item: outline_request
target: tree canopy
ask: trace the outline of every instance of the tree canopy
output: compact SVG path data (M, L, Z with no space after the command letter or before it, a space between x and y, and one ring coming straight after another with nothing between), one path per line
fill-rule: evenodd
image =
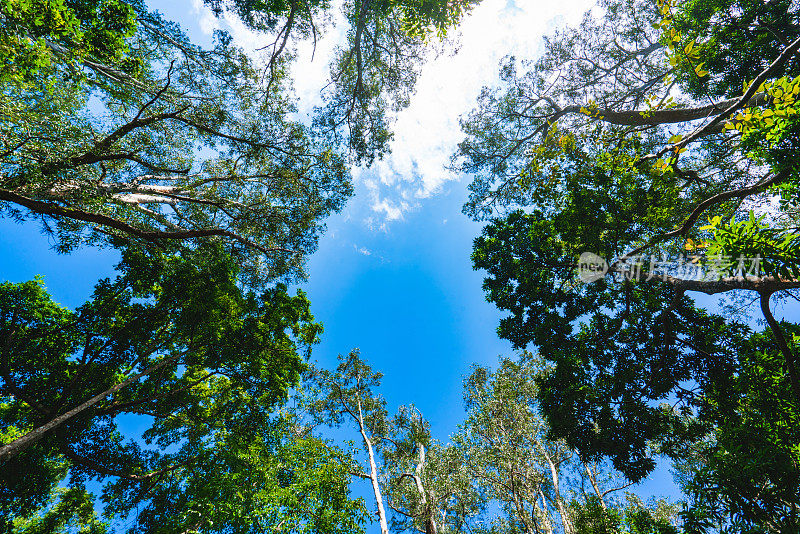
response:
M490 221L474 245L473 263L488 274L483 285L488 299L506 312L497 333L520 348L531 347L554 366L538 380L540 401L553 439L562 438L587 458L607 458L635 481L653 471L657 453L694 461L682 476L693 502L684 525L691 533L706 528L787 532L797 528L798 507L796 438L790 431L800 405L797 323L776 320L771 307L800 286L797 221L797 96L800 91L798 6L789 2L602 1L600 15L587 14L580 26L552 35L540 60L521 63L510 57L501 68L502 89L483 91L476 110L462 121L466 135L454 160L456 167L475 175L465 213ZM692 292L726 297L714 314L695 303ZM747 320L754 301L767 329L763 331ZM587 274L586 262L598 269Z
M0 452L2 486L0 511L5 518L27 518L50 500L67 473L70 489L59 500L78 500L88 481L106 482L103 492L107 517L124 517L137 509L136 522L143 530L173 532L189 528L207 531L257 531L273 521L299 532L346 532L360 521L356 502L349 499L347 468L327 456L313 437L297 439L288 420L274 412L297 383L311 345L317 342L321 327L310 314L308 301L301 292L292 298L281 284L258 295L237 288L237 269L230 256L220 253L219 247L204 246L189 258L126 250L116 279L99 281L92 299L74 312L55 305L39 281L0 285L0 354L2 441ZM138 441L120 430L125 418L139 417L150 423ZM55 521L62 503L38 521Z
M468 415L447 444L432 437L429 422L415 406L400 406L394 416L389 418L385 400L378 391L382 374L374 371L356 350L341 358L335 372L311 368L308 378L310 387L306 432L321 422L347 424L363 446L350 451L351 475L369 481L375 512L382 532L466 533L583 534L677 534L677 506L664 500L643 501L632 494L619 494L633 484L606 463L586 460L563 440L552 441L547 436L548 424L538 411L538 379L546 370L542 359L525 352L518 358L502 358L496 372L476 365L464 382L464 404Z
M114 530L125 520L133 532L360 532L365 518L362 502L350 496L350 463L316 433L302 433L285 405L321 332L302 291L291 297L283 281L303 278L303 259L314 250L326 217L341 208L352 192L350 165L371 163L389 150L391 113L405 107L432 35L440 38L475 3L470 1L394 2L301 2L205 1L218 17L230 12L265 39L261 54L245 53L226 32L216 31L211 47L200 46L140 0L8 0L0 3L0 212L19 221L36 220L61 253L86 243L116 247L123 252L116 279L100 280L91 299L73 312L55 303L40 280L0 286L0 442L2 531L19 533ZM289 75L297 42L319 38L334 9L342 9L349 27L346 40L334 54L323 107L302 118ZM143 423L143 432L130 431L130 421ZM102 488L99 506L89 488Z
M302 273L303 257L314 249L326 215L339 210L352 191L347 161L370 161L386 151L390 137L388 112L406 105L425 47L425 37L434 31L442 33L472 5L468 2L395 3L367 1L343 4L351 27L348 43L335 56L326 106L309 126L298 119L289 73L292 57L288 43L317 36L318 20L334 8L327 2L296 2L206 1L219 14L230 10L265 37L264 57L251 58L224 32L216 32L213 47L207 50L191 42L177 25L150 11L142 1L99 0L50 2L7 0L0 4L2 55L2 122L0 126L0 206L7 217L40 220L45 231L54 235L59 250L68 251L82 242L105 242L110 238L171 244L204 238L222 239L240 258L251 284Z
M464 135L451 166L472 178L464 213L486 224L473 246L472 266L485 272L485 296L505 313L496 331L520 353L491 367L474 366L464 381L464 420L447 440L435 439L431 423L413 403L394 408L381 393L382 376L354 349L329 370L308 361L322 331L303 292L286 286L299 280L328 218L352 196L351 169L372 164L389 153L394 115L408 105L421 67L432 47L476 5L478 0L202 0L216 17L231 15L264 40L258 51L245 51L223 30L202 46L141 0L0 0L0 216L38 224L60 253L88 244L115 248L122 254L114 276L98 281L90 298L74 310L59 305L41 280L0 284L0 532L11 534L146 532L359 534L372 519L383 534L410 530L427 534L561 534L794 533L800 529L800 322L775 312L776 304L800 297L800 6L795 0L604 0L576 26L552 34L538 59L506 57L500 66L500 86L482 90L475 109L461 120ZM316 44L338 13L346 26L331 57L321 105L310 111L294 92L292 74L300 42ZM669 459L685 500L644 499L626 491L653 472L660 458ZM368 498L353 495L356 480L368 484Z

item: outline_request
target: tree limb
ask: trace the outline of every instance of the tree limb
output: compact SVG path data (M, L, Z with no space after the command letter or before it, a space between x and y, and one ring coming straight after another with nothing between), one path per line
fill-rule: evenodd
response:
M614 266L627 259L640 253L650 247L658 243L674 237L685 235L694 225L702 213L711 207L722 202L736 198L743 198L753 194L764 192L770 186L780 183L791 176L788 168L783 170L771 178L762 180L751 186L734 190L727 191L716 195L705 200L696 206L680 227L674 230L654 237L644 244L625 254L614 262Z
M295 251L279 247L264 247L247 238L228 230L217 228L203 228L190 230L172 231L148 231L137 228L112 217L61 206L51 203L35 200L0 188L0 200L10 201L23 206L36 213L58 217L64 217L75 220L99 224L151 242L162 240L183 240L215 236L226 237L239 242L246 246L257 250L267 255L279 252L294 254Z
M172 363L178 360L179 355L164 358L155 364L89 399L78 406L52 419L48 422L28 432L22 436L0 447L0 461L8 461L16 456L25 449L31 446L43 438L45 434L86 410L90 408L108 396L137 381L141 378L161 368L167 364Z
M800 403L800 376L798 376L797 362L794 354L789 346L782 329L770 310L769 303L770 298L773 292L769 291L762 291L760 294L760 303L762 312L774 335L776 342L784 357L787 367L792 389L797 401Z

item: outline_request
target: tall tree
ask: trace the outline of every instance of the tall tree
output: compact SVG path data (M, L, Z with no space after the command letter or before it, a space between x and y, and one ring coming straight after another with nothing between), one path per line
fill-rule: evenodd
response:
M384 461L387 501L392 513L391 527L395 532L414 531L435 534L450 532L455 524L464 518L464 507L474 508L474 496L466 478L467 474L456 451L432 438L429 422L425 420L421 412L415 406L400 406L397 413L391 420L390 435L384 438L384 445L381 449Z
M507 528L530 534L561 532L572 534L574 529L569 511L570 497L564 477L571 463L575 462L574 454L562 443L547 441L544 437L546 427L536 411L536 393L533 375L536 371L533 365L521 365L504 358L495 374L484 368L476 368L466 380L464 396L468 415L461 432L454 439L454 445L461 451L463 460L475 481L489 499L499 503L510 523Z
M579 28L563 31L547 41L544 55L519 72L513 60L503 66L504 90L483 92L477 110L463 122L468 138L459 146L458 165L477 175L466 211L478 218L495 216L474 244L474 267L487 270L486 297L507 313L497 332L518 347L532 346L555 366L540 382L540 401L554 438L563 438L587 458L610 457L625 474L637 480L654 469L653 453L665 452L677 459L695 458L685 478L696 500L691 527L700 530L713 522L777 532L794 529L800 496L793 488L798 460L782 430L794 420L800 398L796 325L778 322L771 309L776 299L792 297L800 284L797 223L797 117L799 26L797 5L787 2L602 2L600 19L588 14ZM730 307L712 315L695 305L691 291L757 303L769 331L755 334ZM746 451L757 442L769 451L750 472ZM747 437L740 424L773 429ZM758 418L748 407L755 402L765 407ZM599 271L582 272L581 263L594 263ZM755 43L772 43L774 48L756 48ZM769 390L770 400L753 394Z
M345 357L339 355L339 364L334 372L324 369L311 369L308 380L316 390L316 396L312 397L309 409L310 415L320 422L337 427L347 423L355 427L366 454L366 468L352 471L353 476L369 481L374 499L375 512L382 534L389 534L388 519L380 477L379 455L377 445L387 431L387 414L384 399L373 391L379 384L383 374L374 371L362 360L358 350L353 350Z
M20 219L41 219L44 230L55 235L60 250L69 250L85 239L96 241L110 235L120 238L168 243L203 237L224 237L241 257L253 280L265 280L298 270L302 256L313 248L322 218L340 207L351 191L342 155L318 143L305 126L289 118L294 109L287 92L285 67L264 84L254 63L224 35L218 34L214 48L206 51L188 41L175 25L150 12L139 2L117 4L127 24L109 44L104 63L84 53L68 39L62 43L37 26L37 4L13 11L13 1L2 10L20 40L39 29L42 59L15 83L5 84L2 97L8 118L3 121L0 195L5 214ZM61 3L55 16L89 25L102 18L104 12L82 12L83 3ZM102 33L114 35L113 28Z
M303 256L313 250L325 216L340 209L352 190L346 161L349 146L357 160L368 160L385 151L389 136L386 108L405 105L407 97L390 102L388 94L408 94L415 70L423 56L424 36L453 24L470 4L461 2L404 3L364 2L343 5L353 26L349 51L337 59L332 84L336 98L313 128L296 119L297 108L291 90L287 38L316 36L315 16L324 16L331 7L327 2L207 2L219 12L232 9L251 27L265 33L279 28L276 43L262 60L252 60L223 33L216 33L214 47L206 50L189 41L176 25L149 11L142 1L101 0L53 2L5 0L0 4L3 84L0 137L0 207L5 215L20 219L38 219L64 251L84 241L105 241L107 237L172 244L203 238L223 239L241 259L251 283L302 272ZM343 134L342 123L351 123L350 131Z
M418 531L428 534L439 534L449 531L451 524L462 520L463 514L453 513L454 508L473 508L475 496L469 491L460 457L451 449L432 439L429 424L414 406L400 406L394 418L388 416L385 399L376 391L383 375L373 370L355 349L346 356L340 356L336 371L312 368L307 377L308 383L313 389L304 406L312 426L320 423L336 427L345 425L356 431L363 449L364 458L354 451L348 460L351 464L351 474L354 478L368 481L374 500L377 519L382 532ZM458 492L461 498L454 504Z
M305 295L290 296L282 284L257 294L240 289L237 262L214 245L205 245L186 257L126 249L116 279L98 282L93 298L74 312L54 304L39 281L0 286L0 418L2 422L0 510L5 518L28 518L44 505L68 472L70 485L80 490L88 480L109 481L103 492L108 517L123 517L137 509L137 522L151 531L253 531L264 520L298 531L321 532L358 528L358 504L348 498L348 476L313 436L300 440L274 411L297 383L311 344L316 342L322 327L313 321ZM123 431L121 416L145 416L152 424L138 439Z
M467 417L460 430L453 438L451 446L463 463L473 491L481 497L483 509L467 519L473 530L483 528L485 532L518 532L527 534L582 533L595 532L589 528L589 517L625 517L635 515L652 526L652 530L630 530L641 534L676 533L674 507L662 500L646 504L630 496L625 503L618 495L633 483L602 463L585 460L576 449L570 447L562 440L550 440L548 422L540 415L537 380L546 370L540 358L524 352L518 359L502 358L496 371L477 366L465 381L464 395ZM616 533L613 522L608 521L608 529L596 532Z

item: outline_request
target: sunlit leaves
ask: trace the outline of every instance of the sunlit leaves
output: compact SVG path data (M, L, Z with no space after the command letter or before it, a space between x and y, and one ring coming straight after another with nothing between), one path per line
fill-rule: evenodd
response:
M800 279L800 233L793 229L775 229L764 221L764 216L757 218L751 212L750 218L739 221L732 219L728 221L718 216L712 218L708 225L701 227L701 230L708 230L713 235L708 245L707 254L709 258L758 258L761 272L755 275L771 276L786 279Z

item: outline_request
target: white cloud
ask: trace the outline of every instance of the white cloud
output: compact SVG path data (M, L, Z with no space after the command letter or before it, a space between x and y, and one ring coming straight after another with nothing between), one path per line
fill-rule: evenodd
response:
M329 64L336 46L343 41L347 27L345 18L341 8L342 0L333 0L331 10L332 16L330 21L315 21L318 26L318 38L315 44L312 38L298 44L296 52L297 59L292 68L292 75L301 113L310 114L314 107L322 105L321 90L329 80Z
M211 35L215 29L219 29L219 22L211 10L204 4L202 0L192 0L193 13L196 17L201 31L207 35Z
M198 18L200 28L205 34L210 35L216 30L220 29L225 30L231 35L235 43L248 53L251 57L258 58L263 56L256 51L272 41L270 38L261 33L253 31L246 27L239 18L226 11L221 17L216 17L209 7L204 4L202 0L192 0L193 12Z
M402 220L404 213L419 206L422 200L440 192L445 184L459 178L445 167L462 136L457 118L472 109L482 86L497 84L500 59L509 54L522 58L533 58L540 52L543 36L551 32L554 27L577 22L581 14L592 7L594 0L563 0L556 2L505 0L484 0L464 20L449 47L451 51L433 58L423 68L410 106L398 114L394 126L395 138L392 144L392 154L369 170L355 170L356 179L366 187L366 198L355 198L351 203L362 203L384 222L380 226L372 216L364 220L370 226L385 230L385 223ZM335 47L343 38L346 26L338 8L342 0L335 0L332 20L324 24L322 37L318 39L315 51L310 40L297 45L297 58L292 71L302 116L321 103L320 91L328 79L328 64ZM250 31L237 19L226 13L220 21L200 0L192 0L202 30L210 34L216 27L228 30L240 46L251 52L270 43L270 38Z
M364 225L372 232L377 232L388 233L388 229L387 222L384 220L379 223L374 216L369 216L363 219Z
M372 251L371 251L365 247L358 247L357 245L353 244L353 246L354 250L358 253L366 256L370 256L372 255Z
M372 204L372 210L378 213L384 213L385 221L390 221L401 220L403 217L403 213L407 211L410 207L409 203L402 201L396 202L387 198L375 199Z
M575 22L593 4L593 0L565 0L558 2L528 2L518 5L512 0L485 0L463 21L458 35L459 49L455 55L445 53L429 62L423 69L410 107L399 113L394 127L395 135L390 156L376 165L379 186L372 191L372 206L375 211L385 213L389 221L403 218L395 210L386 210L389 199L404 198L408 207L416 205L409 198L424 199L441 191L443 185L459 178L445 167L462 136L457 118L472 109L482 86L497 84L499 63L504 56L511 54L521 58L531 58L540 52L543 37L556 25Z

